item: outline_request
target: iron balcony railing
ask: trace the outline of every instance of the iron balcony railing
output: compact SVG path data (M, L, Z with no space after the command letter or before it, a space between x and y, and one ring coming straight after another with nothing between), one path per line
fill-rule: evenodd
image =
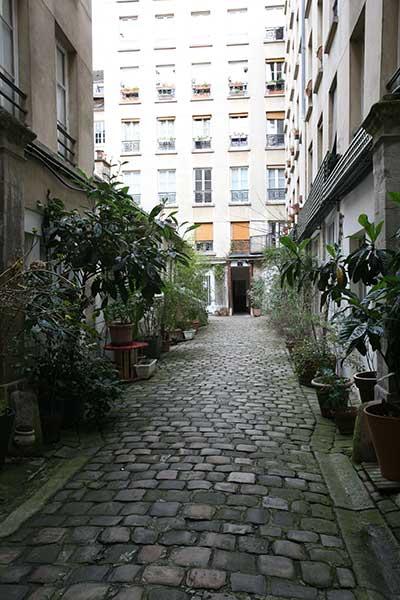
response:
M246 147L248 146L248 135L246 134L240 134L238 135L231 135L230 138L230 144L231 148Z
M210 190L201 190L199 191L194 191L194 202L197 204L204 204L211 203L212 201L212 191Z
M265 30L265 40L268 41L283 41L285 37L284 34L284 27L282 26L280 27L267 27Z
M197 241L196 244L196 250L199 252L207 253L208 252L213 252L213 241Z
M167 100L174 99L176 91L174 86L158 86L157 89L157 99L160 100Z
M175 143L175 139L172 139L168 140L158 140L158 150L161 152L171 152L175 151L175 147L176 147Z
M285 199L285 194L286 192L285 188L267 188L267 201L284 201Z
M248 83L246 82L229 82L229 96L246 96L248 93Z
M0 106L16 117L19 121L24 121L27 113L25 109L25 103L27 98L26 94L19 89L4 73L0 71Z
M282 132L282 134L267 134L266 137L266 145L268 148L275 147L284 147L285 143L285 136Z
M63 125L59 122L57 122L57 134L58 150L58 154L72 165L76 165L75 156L75 148L76 142L74 138L70 135Z
M267 95L274 94L279 94L283 92L285 87L285 82L282 78L277 80L272 80L268 82L266 82L266 93Z
M139 153L140 151L140 140L123 140L121 143L121 150L122 154L130 154Z
M203 150L210 149L211 147L211 138L198 139L194 138L193 141L193 149L196 150Z
M168 205L175 204L176 202L176 192L161 192L158 194L159 200L159 202Z
M230 252L231 256L233 254L246 255L250 254L250 241L249 239L247 240L231 240L231 248Z
M248 202L249 198L249 190L231 190L231 202L234 203L244 203Z
M137 102L139 98L139 87L121 87L120 94L121 92L121 102L124 103Z
M193 84L192 87L192 93L194 98L201 97L199 98L206 97L210 97L211 95L211 84Z
M250 254L262 254L265 250L269 248L273 248L279 246L279 236L275 234L266 234L264 235L254 236L250 237Z

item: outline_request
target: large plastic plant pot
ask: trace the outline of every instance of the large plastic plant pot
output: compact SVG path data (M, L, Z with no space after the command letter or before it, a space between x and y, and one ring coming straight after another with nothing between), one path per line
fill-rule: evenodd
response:
M374 394L375 386L377 382L377 375L376 371L367 371L365 372L359 372L354 375L354 382L359 391L362 403L365 403L374 401Z
M364 408L364 412L366 416L371 435L372 441L376 452L381 473L384 478L393 481L400 481L400 418L392 417L384 415L385 405L381 403L375 403Z
M121 346L128 345L132 343L133 337L133 328L132 324L123 324L111 323L109 327L111 343L116 346Z

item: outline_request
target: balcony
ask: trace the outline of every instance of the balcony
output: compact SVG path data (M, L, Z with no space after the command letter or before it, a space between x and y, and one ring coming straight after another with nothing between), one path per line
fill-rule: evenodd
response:
M22 122L24 122L27 112L25 109L25 103L27 96L4 74L0 70L0 106L15 117Z
M240 204L244 203L248 203L249 199L249 190L231 190L231 203Z
M140 140L123 140L121 143L121 153L124 154L138 154L140 151Z
M279 236L275 234L264 234L266 235L252 236L250 239L250 246L249 253L252 255L258 255L263 254L266 249L278 247L279 245Z
M203 190L199 191L194 191L194 200L195 204L210 204L212 201L212 191L210 190Z
M57 134L58 154L73 166L75 165L75 151L74 151L76 143L75 139L69 135L69 134L62 124L58 122L57 125Z
M284 41L285 37L284 32L284 27L282 26L280 27L269 27L265 28L265 41L268 42L280 41Z
M285 144L285 136L282 132L282 134L267 134L266 137L266 147L269 148L283 148Z
M267 202L283 202L285 201L286 189L284 188L267 188Z
M213 242L212 240L210 241L196 241L196 251L203 253L208 253L213 252Z
M212 141L211 137L196 137L198 138L193 138L193 150L207 150L211 149L211 141Z
M121 92L121 103L133 103L138 102L139 98L139 87L121 87L120 94Z
M175 138L169 138L167 139L158 139L157 146L158 144L158 151L167 153L170 152L175 152L176 145L176 141Z
M175 85L159 84L161 85L157 85L156 92L157 100L160 101L167 101L174 100L175 98Z
M230 137L230 148L233 149L239 149L243 148L244 149L248 148L248 134L244 134L242 133L240 134L232 134Z
M248 239L246 240L231 240L231 244L230 253L232 255L249 255L250 253L250 240Z
M266 83L266 95L279 95L284 93L285 85L285 80L283 79L278 79L276 80L272 80Z
M248 83L246 82L234 82L230 81L228 85L229 89L229 97L244 97L248 95Z
M176 192L161 192L158 194L159 202L165 205L175 205L176 203Z
M211 84L206 83L200 84L194 84L196 83L192 84L192 94L194 99L198 99L209 98L211 95Z

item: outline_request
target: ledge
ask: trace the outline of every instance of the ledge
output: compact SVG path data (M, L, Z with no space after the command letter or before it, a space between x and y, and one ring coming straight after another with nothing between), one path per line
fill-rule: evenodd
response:
M230 148L229 147L228 152L249 152L252 150L249 148L237 148L239 149L234 148Z
M208 98L193 98L190 100L191 102L208 101L213 101L214 99L210 97L206 97Z
M227 97L228 100L245 100L250 99L250 97L249 95L243 96L239 96L241 95L236 96L232 95Z
M175 99L170 99L166 100L155 100L154 103L157 104L162 104L177 103L177 100Z
M192 208L207 208L211 207L211 208L215 207L215 204L213 203L197 203L199 204L194 204L193 203Z
M232 207L238 207L245 206L243 207L251 206L252 203L250 202L244 202L238 203L240 202L234 203L235 202L231 202L227 204L229 205L227 206Z
M200 150L192 150L192 154L205 154L214 153L215 151L211 149L202 149L204 150L198 149Z
M175 151L173 152L156 152L155 155L160 156L165 155L169 155L169 156L173 155L177 155L179 153Z

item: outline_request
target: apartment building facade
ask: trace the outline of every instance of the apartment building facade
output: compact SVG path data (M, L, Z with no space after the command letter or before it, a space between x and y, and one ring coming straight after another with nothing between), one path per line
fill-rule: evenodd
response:
M400 216L388 198L387 192L400 190L400 143L399 132L400 120L399 79L400 53L400 6L397 0L289 0L286 5L287 43L286 47L287 83L286 112L286 178L288 189L288 210L290 222L295 225L297 238L312 237L313 253L323 260L326 255L325 247L327 243L340 243L345 253L357 248L360 242L361 228L357 217L364 212L373 221L385 220L383 243L390 243Z
M119 164L120 178L129 186L133 199L147 211L162 201L166 211L176 212L179 221L198 224L192 243L211 265L206 280L210 311L224 309L231 313L249 311L247 292L252 277L260 272L264 247L276 244L286 224L284 166L285 155L284 116L284 5L280 0L190 0L182 3L177 0L99 0L94 8L94 49L95 149L100 160L104 152L109 162Z
M27 263L42 257L41 230L42 218L37 205L38 201L45 203L48 195L61 198L69 208L80 208L86 204L85 195L75 186L79 176L76 166L89 174L93 174L93 120L91 26L91 0L77 0L73 3L38 0L27 2L16 0L3 0L0 4L0 273L3 273L22 257ZM2 318L0 313L0 395L12 386L16 375L9 367L4 349L5 337Z

